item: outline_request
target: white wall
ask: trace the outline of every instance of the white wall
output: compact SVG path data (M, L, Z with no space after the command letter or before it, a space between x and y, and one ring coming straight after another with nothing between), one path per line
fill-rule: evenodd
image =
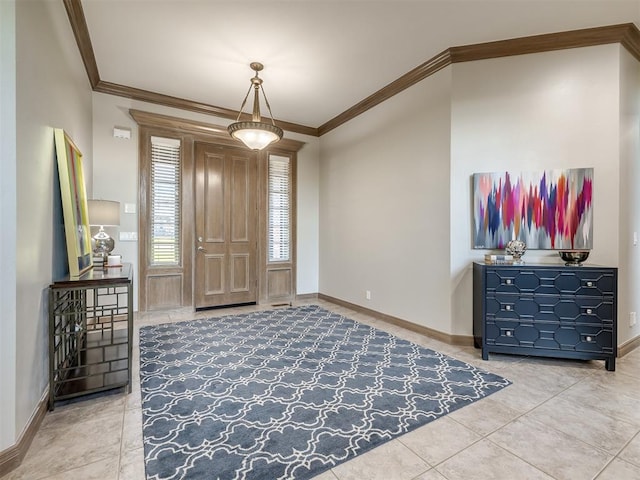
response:
M138 232L137 214L124 214L124 203L129 203L138 204L138 126L129 113L129 109L134 109L225 126L229 124L229 120L109 95L98 93L93 94L94 197L121 202L121 226L109 232L116 240L115 252L122 254L125 261L133 263L135 272L138 267L138 243L118 240L118 232ZM318 174L318 149L319 139L313 137L285 132L285 137L306 142L298 154L298 272L297 289L299 294L317 292L318 251L317 240L318 192L317 180ZM130 128L132 132L132 140L125 140L113 137L113 126ZM138 290L138 280L134 278L134 302L137 310Z
M15 440L16 423L15 414L16 348L16 263L15 259L16 241L16 106L15 1L1 1L0 6L0 172L0 226L0 280L0 386L0 434L0 451L12 445Z
M449 296L449 203L450 69L445 69L323 136L321 140L320 205L320 292L356 304L418 324L448 332L450 315ZM365 290L371 291L371 300L365 300Z
M546 169L594 167L594 243L589 262L617 267L619 260L620 192L619 85L619 45L600 46L464 63L453 64L451 160L451 225L452 331L457 334L472 335L472 318L471 261L481 259L486 250L472 250L471 175L476 172L537 171ZM557 254L543 251L527 251L523 260L559 262Z
M63 127L84 154L88 185L90 191L92 142L91 127L91 90L62 2L35 1L15 2L16 22L16 157L17 204L12 204L16 211L16 312L13 318L3 317L3 324L15 322L16 340L15 385L1 385L15 396L15 407L15 429L11 433L16 440L33 413L48 383L48 344L47 289L52 280L55 267L66 254L64 250L53 252L55 194L54 190L55 156L53 127ZM2 226L11 230L11 226Z
M640 246L640 240L634 245L633 241L634 233L640 237L640 155L640 63L625 49L619 46L620 58L620 99L619 103L620 113L620 193L619 197L620 219L620 230L619 245L620 253L619 276L618 328L618 345L640 334L640 324L631 327L629 321L629 312L640 314Z

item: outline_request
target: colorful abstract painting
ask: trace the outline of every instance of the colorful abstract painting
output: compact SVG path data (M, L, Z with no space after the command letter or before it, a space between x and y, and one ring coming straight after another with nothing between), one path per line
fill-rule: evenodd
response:
M560 250L592 248L593 224L592 218L593 168L553 170L527 173L477 173L473 175L474 215L474 248L492 249L503 248L509 240L516 239L524 241L529 249L551 249Z

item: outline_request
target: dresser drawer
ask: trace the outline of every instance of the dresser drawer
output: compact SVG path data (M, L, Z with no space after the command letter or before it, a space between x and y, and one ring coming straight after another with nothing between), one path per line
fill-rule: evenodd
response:
M555 269L521 269L492 267L486 270L486 292L521 294L589 296L613 296L615 291L616 283L615 275L608 269L565 269L561 268Z
M570 298L558 296L542 295L527 295L499 294L488 294L486 298L486 318L496 318L535 322L539 321L565 323L576 323L593 324L612 323L614 318L615 309L613 297L578 297Z
M491 346L508 346L562 351L599 353L606 354L613 354L613 325L599 327L595 325L578 325L568 326L557 323L534 322L520 322L504 319L487 320L486 327L486 345Z

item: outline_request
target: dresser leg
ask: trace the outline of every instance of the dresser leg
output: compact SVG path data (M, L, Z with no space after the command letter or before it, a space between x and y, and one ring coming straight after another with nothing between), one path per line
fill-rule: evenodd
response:
M615 371L615 357L611 357L605 360L605 367L607 371Z
M482 351L482 359L484 360L488 360L489 358L488 350L487 352L486 349L483 348Z

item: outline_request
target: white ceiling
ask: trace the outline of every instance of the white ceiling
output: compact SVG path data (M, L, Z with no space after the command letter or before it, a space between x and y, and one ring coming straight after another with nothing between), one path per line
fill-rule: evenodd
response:
M312 127L318 127L402 75L449 47L538 34L633 22L640 26L640 0L388 0L384 1L344 0L247 1L243 0L81 0L101 80L231 109L238 110L253 74L249 67L251 61L261 61L266 67L260 75L275 118Z

